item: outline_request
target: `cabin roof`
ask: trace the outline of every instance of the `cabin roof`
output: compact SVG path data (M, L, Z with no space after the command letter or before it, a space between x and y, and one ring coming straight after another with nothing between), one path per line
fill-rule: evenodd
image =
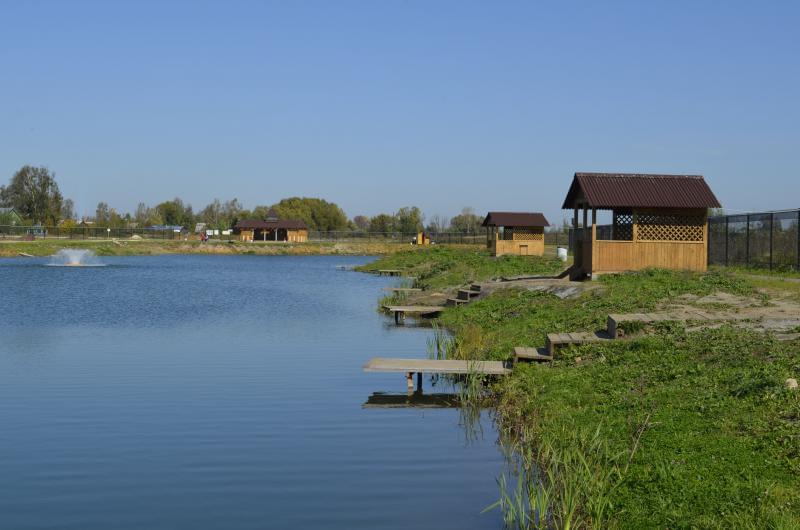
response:
M244 220L237 223L236 228L249 230L254 229L307 229L307 225L303 221L295 220L289 220L277 219L273 220L269 219L266 220L254 219Z
M528 227L543 227L550 226L543 214L538 212L489 212L483 222L481 226Z
M563 204L562 209L570 209L583 204L590 208L603 209L628 208L719 208L721 205L701 175L640 174L620 173L591 173L579 172L574 174L573 180Z

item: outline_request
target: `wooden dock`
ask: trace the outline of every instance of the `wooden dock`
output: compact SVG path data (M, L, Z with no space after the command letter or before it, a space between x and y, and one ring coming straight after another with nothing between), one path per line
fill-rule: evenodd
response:
M393 292L421 292L422 290L421 288L399 287L388 287L383 289L386 291Z
M389 269L384 269L382 270L376 270L377 274L381 275L392 276L400 276L402 272L401 270Z
M506 375L512 372L502 361L476 361L454 360L410 359L372 358L363 368L365 372L384 372L405 373L408 389L413 391L413 375L417 374L417 385L420 390L422 388L422 373L437 374L454 374L467 375L471 374L490 375Z
M442 312L445 308L442 306L390 306L386 305L382 308L387 312L394 314L395 322L399 324L404 319L406 314L414 314L428 317L436 315Z

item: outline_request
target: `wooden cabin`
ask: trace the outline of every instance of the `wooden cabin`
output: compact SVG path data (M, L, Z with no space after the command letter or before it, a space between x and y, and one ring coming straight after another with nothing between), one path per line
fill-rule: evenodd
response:
M308 241L308 227L303 221L295 220L280 219L271 209L265 219L245 220L241 221L235 226L234 231L239 237L239 240L244 242L263 241L274 241L300 243Z
M574 211L573 223L574 231L573 244L574 262L572 278L604 273L639 270L651 267L703 271L707 270L708 209L721 207L719 202L701 175L614 174L610 173L576 173L562 207ZM611 210L612 223L608 225L597 225L597 210ZM582 226L579 221L581 209L583 218Z
M487 247L491 252L493 256L500 256L508 254L521 255L533 255L540 256L544 254L544 227L550 225L542 213L534 212L489 212L481 225L487 228Z

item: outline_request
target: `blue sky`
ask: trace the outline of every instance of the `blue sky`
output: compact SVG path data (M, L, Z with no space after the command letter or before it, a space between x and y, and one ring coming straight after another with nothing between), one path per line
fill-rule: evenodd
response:
M703 173L726 208L735 211L800 207L800 31L800 2L650 2L288 1L280 2L0 2L0 180L5 181L24 163L46 165L56 172L64 195L74 198L79 213L91 213L100 199L125 212L141 201L153 204L179 195L199 209L214 198L239 198L248 208L290 196L319 196L339 203L350 216L391 211L406 205L419 205L426 214L451 216L467 205L479 210L541 210L554 222L564 217L560 206L574 171Z

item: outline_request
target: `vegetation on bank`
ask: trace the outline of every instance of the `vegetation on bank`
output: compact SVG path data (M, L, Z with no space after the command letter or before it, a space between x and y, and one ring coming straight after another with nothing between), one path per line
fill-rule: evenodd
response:
M500 506L510 528L798 528L800 519L800 392L786 388L786 378L800 378L800 341L780 342L771 334L727 326L689 331L680 323L662 323L652 333L627 340L562 349L553 364L517 364L512 375L492 385L502 442L513 447L512 473L501 476ZM652 270L600 277L597 288L570 299L519 289L500 290L466 306L447 309L438 321L453 333L452 341L440 341L450 357L508 359L514 346L542 346L548 332L592 331L604 328L608 313L649 311L685 295L704 296L718 292L747 297L757 304L771 304L752 272L713 270L703 274ZM399 269L426 285L442 288L498 275L510 265L475 251L437 251L407 255L398 252L364 268ZM532 260L528 267L546 267L545 261ZM780 279L770 280L769 286L775 290Z
M0 241L0 257L17 257L22 253L34 256L48 256L66 248L89 249L102 256L148 255L167 254L230 254L253 255L368 255L372 256L392 253L408 249L407 245L389 242L353 242L335 242L275 243L209 242L147 239L118 241L110 240L65 240L47 239L29 242L17 241Z
M404 274L415 278L413 286L428 289L461 286L471 282L503 277L521 276L552 275L564 269L564 263L552 257L503 256L499 258L492 258L487 250L473 246L467 247L441 246L437 245L398 252L361 267L357 270L364 272L373 272L384 269L393 269L402 270Z

